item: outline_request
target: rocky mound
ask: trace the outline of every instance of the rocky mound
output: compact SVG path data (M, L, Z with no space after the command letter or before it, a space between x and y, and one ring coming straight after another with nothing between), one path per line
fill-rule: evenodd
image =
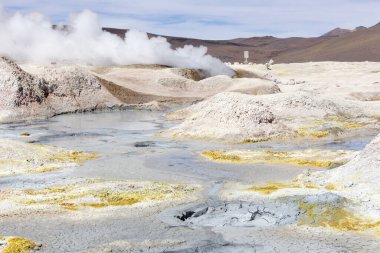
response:
M338 168L329 171L314 173L310 175L303 175L299 178L305 182L314 183L320 185L334 185L334 188L347 194L352 198L373 204L380 206L380 187L379 183L380 177L380 135L378 135L371 143L367 145L365 149L361 152L348 163Z
M37 75L30 74L23 70L14 62L4 57L0 57L0 121L10 121L49 117L55 115L68 112L85 111L101 108L107 108L121 104L118 100L111 95L106 89L102 87L98 79L86 71L86 70L76 66L47 66Z
M23 107L30 106L38 106L46 102L47 97L51 94L55 87L47 82L46 80L34 76L24 71L15 63L4 57L0 57L0 110L1 108L0 116L0 120L10 114L13 109L17 109L22 110Z
M296 94L283 93L259 96L254 96L231 92L225 92L216 95L207 100L184 109L175 112L168 115L169 119L184 120L181 124L163 133L165 135L178 137L205 138L217 139L235 142L253 142L271 139L277 137L282 137L298 135L306 135L310 136L323 137L327 135L338 126L348 126L350 122L340 122L341 118L356 117L361 116L361 110L343 101L338 103L331 100L308 93L301 92ZM315 121L323 119L327 117L337 117L335 125ZM329 128L328 132L325 128Z
M108 108L121 103L114 97L103 87L98 79L83 68L74 65L72 66L44 67L44 70L38 75L44 78L56 88L54 90L49 98L49 102L53 105L55 115L56 114L74 111L85 111L97 109Z
M45 67L43 72L40 75L46 78L47 81L55 84L55 89L53 94L56 96L61 97L69 96L78 97L82 95L89 95L101 90L101 86L97 80L94 76L89 74L83 69L79 67L74 65L75 66L49 67Z
M17 106L17 107L29 105L31 103L38 103L40 104L45 101L47 97L52 91L55 87L49 84L48 82L41 78L36 77L24 71L15 63L8 59L4 57L0 57L0 89L4 92L6 92L6 96L2 96L0 99L1 106Z
M169 118L182 119L186 119L183 123L171 129L168 133L181 137L213 138L216 139L236 138L239 140L246 138L258 138L271 136L280 132L286 132L290 130L278 122L278 120L269 107L258 101L252 96L228 92L218 94L207 100L171 114Z
M294 118L296 119L302 117L317 117L322 118L331 115L343 115L349 113L356 116L360 114L358 110L347 104L341 103L337 103L332 100L309 93L305 92L299 92L294 94L279 94L274 96L258 97L257 99L262 102L268 105L273 111L277 115L282 118Z

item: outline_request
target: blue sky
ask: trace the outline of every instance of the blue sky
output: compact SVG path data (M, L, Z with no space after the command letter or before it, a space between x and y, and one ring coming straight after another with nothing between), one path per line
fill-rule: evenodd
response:
M104 26L122 28L133 28L158 34L209 39L224 39L240 37L247 37L269 35L280 37L299 36L318 36L336 27L349 28L354 28L359 25L370 26L380 22L380 0L241 0L107 0L103 1L97 0L0 0L1 4L5 10L12 11L29 12L33 11L40 12L48 16L55 23L66 23L70 14L86 9L91 10L99 15L100 23Z

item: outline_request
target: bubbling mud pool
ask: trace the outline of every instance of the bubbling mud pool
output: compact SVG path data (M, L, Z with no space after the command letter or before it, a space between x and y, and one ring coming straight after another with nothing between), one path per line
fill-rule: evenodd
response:
M249 184L291 180L306 169L323 170L327 168L300 166L285 164L214 163L200 154L207 150L256 150L260 151L275 150L287 151L308 149L357 151L362 149L377 133L369 133L349 139L308 141L297 141L285 143L268 142L233 145L195 141L183 141L155 136L156 132L170 127L172 123L165 120L162 112L132 111L61 115L45 121L30 122L0 125L0 138L47 145L97 154L98 157L79 166L44 173L24 174L0 177L0 192L22 192L26 190L51 189L57 185L93 179L111 182L161 182L168 184L198 185L202 189L197 196L182 202L160 206L139 206L134 209L130 206L123 208L122 206L112 207L103 212L98 208L86 209L85 212L65 209L52 214L38 211L33 214L33 218L29 217L27 212L9 213L0 212L0 236L15 236L29 239L42 244L41 252L109 252L109 248L116 252L195 252L281 252L281 247L301 250L310 245L316 245L332 252L338 248L329 241L333 237L344 244L347 238L353 239L353 245L361 236L332 235L312 231L300 237L303 243L293 246L294 234L285 226L295 223L297 216L287 215L283 205L292 211L295 207L284 204L271 204L276 212L267 212L254 203L230 203L219 200L218 192L226 182L234 181ZM259 234L256 239L249 241L253 231L242 230L240 239L230 239L241 232L235 230L235 226L221 230L226 223L236 223L240 227L251 227L268 236L266 240ZM237 222L235 215L243 216L247 220L246 224ZM270 226L259 226L269 217L273 219ZM283 245L273 246L278 237L283 238ZM161 214L172 208L176 209L162 219ZM312 235L316 238L306 243L303 239ZM331 237L321 246L316 242L326 238ZM364 242L372 246L371 239L365 238ZM254 213L260 219L251 219ZM283 226L279 231L275 226ZM185 204L191 206L181 207Z

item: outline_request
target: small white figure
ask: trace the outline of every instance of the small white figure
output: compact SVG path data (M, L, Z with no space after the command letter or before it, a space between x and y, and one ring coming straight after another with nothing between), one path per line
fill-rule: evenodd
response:
M248 64L249 55L249 51L244 51L244 60L245 58L244 64Z
M269 59L271 60L265 64L265 65L267 69L267 70L271 70L271 68L274 63L273 59Z

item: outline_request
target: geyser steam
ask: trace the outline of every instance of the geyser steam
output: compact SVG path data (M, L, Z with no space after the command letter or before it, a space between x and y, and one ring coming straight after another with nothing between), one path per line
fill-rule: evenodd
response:
M117 36L103 31L95 14L89 11L85 11L71 17L68 30L62 29L52 29L52 24L47 17L37 13L24 14L18 13L11 14L4 11L0 8L0 54L8 56L17 61L37 63L67 62L102 65L125 64L161 64L175 67L203 69L210 75L218 75L223 74L232 76L234 72L219 60L207 54L207 47L194 47L189 45L173 50L165 38L157 37L149 39L146 33L132 30L127 33L124 40Z

